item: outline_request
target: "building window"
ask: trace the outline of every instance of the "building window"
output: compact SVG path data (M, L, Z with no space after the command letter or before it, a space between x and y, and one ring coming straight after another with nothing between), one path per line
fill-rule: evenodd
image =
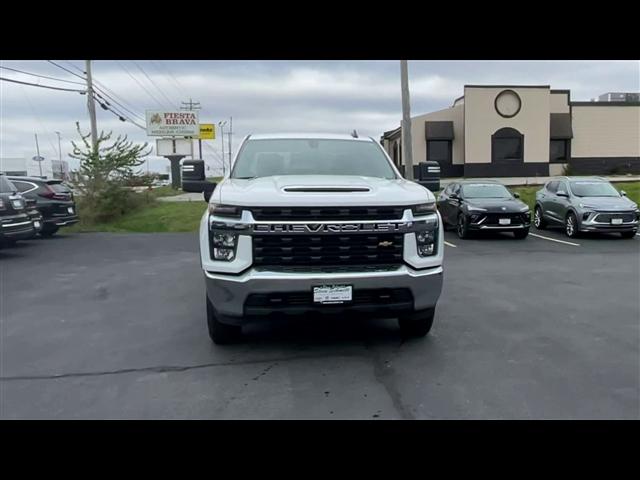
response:
M451 163L451 140L427 140L427 161L436 161L441 164L446 163Z
M550 140L550 162L564 163L568 160L569 154L569 140L561 139L563 140Z
M492 136L492 162L503 163L523 162L523 153L524 149L523 145L524 141L524 136L519 132L512 128L502 128L494 133Z

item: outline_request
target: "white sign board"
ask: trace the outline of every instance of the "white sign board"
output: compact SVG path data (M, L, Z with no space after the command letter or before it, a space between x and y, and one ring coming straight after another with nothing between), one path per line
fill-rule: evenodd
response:
M146 117L147 134L150 136L158 136L197 137L200 133L199 118L198 111L170 111L146 110Z
M189 156L193 156L193 142L191 139L179 138L174 139L167 138L156 139L156 155L161 156L182 155Z

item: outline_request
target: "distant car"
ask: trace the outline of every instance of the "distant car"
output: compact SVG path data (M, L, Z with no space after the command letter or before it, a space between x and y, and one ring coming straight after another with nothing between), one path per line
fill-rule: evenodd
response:
M534 212L534 225L539 229L543 229L549 226L563 226L567 237L575 237L581 232L596 232L619 233L624 238L633 238L638 230L640 211L637 204L626 197L625 191L620 192L606 179L598 177L560 177L549 180L536 194L536 204Z
M22 194L25 198L36 200L36 207L43 216L43 225L40 235L44 237L48 237L54 235L60 227L74 224L79 221L74 200L73 192L60 180L52 179L44 179L33 177L24 177L12 176L8 177Z
M26 212L26 203L24 199L17 190L15 186L9 181L5 175L0 174L0 247L10 245L19 240L28 239L33 237L35 232L32 220Z
M459 237L465 239L474 231L485 231L512 232L517 239L525 239L529 232L531 216L529 207L523 202L518 200L519 196L510 192L506 187L496 181L484 180L466 180L449 184L439 196L437 203L444 225L454 226Z

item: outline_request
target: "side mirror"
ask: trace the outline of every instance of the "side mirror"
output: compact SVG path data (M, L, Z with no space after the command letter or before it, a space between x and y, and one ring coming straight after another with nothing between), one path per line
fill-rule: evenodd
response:
M454 199L460 199L459 195L457 193L453 193L449 195L449 198Z
M623 190L620 191L621 196L625 196L626 198L627 194L624 190Z
M560 197L566 197L568 198L569 196L567 192L563 191L559 190L561 191L557 191L556 195Z
M517 192L513 192L513 196L517 199L521 198L520 197L520 194Z
M214 191L217 184L215 183L209 182L205 182L203 193L204 200L208 203L212 194Z

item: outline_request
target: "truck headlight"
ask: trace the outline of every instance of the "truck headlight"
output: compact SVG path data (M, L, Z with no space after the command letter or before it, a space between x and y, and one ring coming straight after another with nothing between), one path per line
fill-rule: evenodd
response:
M416 226L420 229L414 233L416 237L418 255L421 257L433 256L436 252L436 247L438 228L438 220L436 216L432 216L434 217L420 222L416 222Z
M209 204L209 212L211 215L225 217L240 218L242 213L242 209L240 207L227 205L215 204Z
M212 257L213 260L226 261L232 261L235 257L235 253L237 245L238 235L239 234L221 231L209 231L210 238Z
M426 203L412 206L412 211L414 216L418 216L425 215L436 212L436 202Z

